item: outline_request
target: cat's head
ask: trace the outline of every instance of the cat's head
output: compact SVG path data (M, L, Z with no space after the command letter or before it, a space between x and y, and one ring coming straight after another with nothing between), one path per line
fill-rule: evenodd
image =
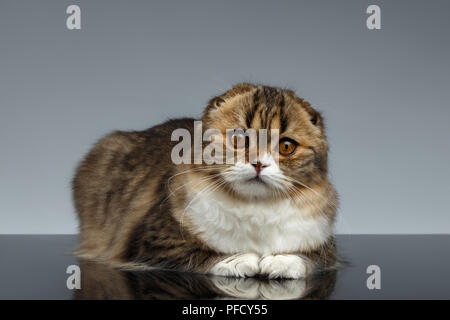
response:
M216 129L223 135L224 147L223 158L224 165L210 164L217 169L209 173L220 181L222 187L238 196L246 198L257 198L288 197L296 193L303 188L307 188L326 179L327 169L327 154L328 146L324 130L323 120L320 114L311 107L309 103L297 97L293 91L264 86L257 86L249 84L240 84L220 96L211 99L202 118L204 129ZM252 128L257 134L258 143L249 145L249 136L243 136L238 130L246 131ZM261 129L266 129L267 143L267 149L258 149ZM233 148L236 156L233 163L226 163L225 156L227 148ZM245 152L245 162L237 156L237 152ZM256 158L250 159L251 150L256 150ZM278 136L271 135L273 129L278 132ZM230 130L235 130L234 134L230 134Z

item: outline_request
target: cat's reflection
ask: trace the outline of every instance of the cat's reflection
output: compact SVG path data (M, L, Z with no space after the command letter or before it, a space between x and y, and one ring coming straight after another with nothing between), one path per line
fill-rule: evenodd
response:
M148 299L325 299L329 298L334 288L336 277L336 271L330 271L312 279L292 280L272 280L252 278L229 278L190 273L183 273L162 270L140 271L126 271L115 269L103 264L86 261L80 261L81 273L81 289L75 292L74 299L135 299L139 300Z

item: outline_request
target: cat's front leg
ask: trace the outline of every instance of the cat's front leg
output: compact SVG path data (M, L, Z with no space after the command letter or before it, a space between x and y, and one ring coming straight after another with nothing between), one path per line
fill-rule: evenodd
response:
M291 254L278 254L276 255L269 255L262 257L259 263L260 273L261 274L271 279L279 278L290 279L298 279L306 277L307 273L307 265L306 260L301 257L297 255Z
M234 277L251 277L256 275L260 273L260 267L259 263L260 259L260 256L254 253L244 253L240 254L235 254L222 259L215 263L209 271L209 273L216 275Z

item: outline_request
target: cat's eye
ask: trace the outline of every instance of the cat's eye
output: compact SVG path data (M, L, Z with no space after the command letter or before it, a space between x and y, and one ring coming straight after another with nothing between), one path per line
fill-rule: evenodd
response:
M249 144L249 137L242 133L235 133L230 136L230 141L232 145L233 145L235 149L248 148Z
M287 138L284 138L280 140L279 145L279 153L284 156L288 156L292 155L296 151L297 145L297 143L296 142L292 140Z

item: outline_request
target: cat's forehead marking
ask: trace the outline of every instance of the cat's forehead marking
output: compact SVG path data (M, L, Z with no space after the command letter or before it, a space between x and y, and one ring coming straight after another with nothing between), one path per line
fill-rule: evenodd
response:
M286 97L281 89L269 87L261 86L253 93L253 100L246 112L246 124L248 128L262 129L260 128L269 129L279 129L282 133L287 129L288 123L288 118L286 110Z
M215 125L221 128L232 128L253 129L257 130L264 129L278 129L280 135L297 135L302 133L309 128L305 123L309 121L308 108L309 104L297 97L293 91L261 85L260 86L240 85L227 92L218 98L221 102L214 110L218 110L219 114L214 117Z

